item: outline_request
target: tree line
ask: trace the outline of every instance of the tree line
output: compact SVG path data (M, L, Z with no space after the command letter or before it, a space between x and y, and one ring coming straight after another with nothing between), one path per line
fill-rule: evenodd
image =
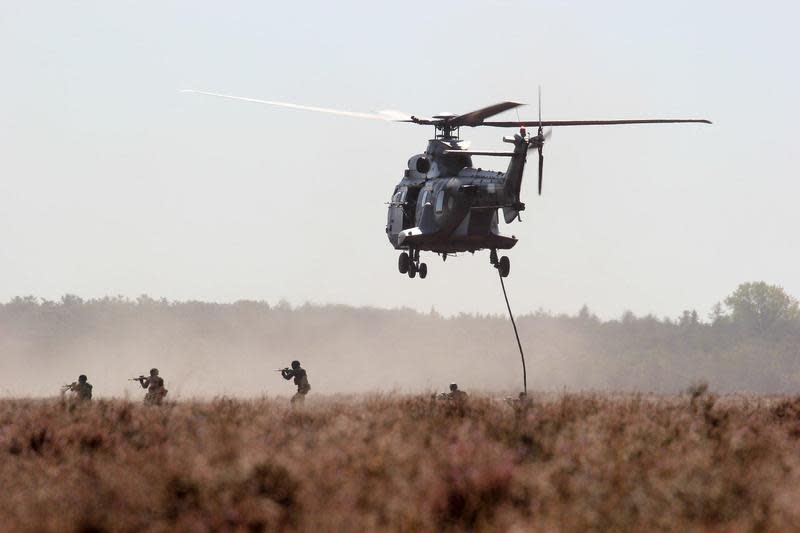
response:
M122 378L137 375L157 365L172 391L185 396L231 394L288 394L292 390L272 371L297 358L308 368L313 392L329 393L386 390L416 391L444 389L451 380L468 390L511 391L521 388L521 365L510 324L505 316L463 314L450 317L410 310L309 304L293 307L284 302L242 301L226 304L193 301L175 302L143 296L133 300L119 296L88 300L69 294L56 301L20 296L0 305L0 370L5 378L0 394L49 394L59 380L72 379L79 373L89 373L99 395L133 394ZM797 300L779 287L759 281L741 284L705 318L690 309L671 319L626 313L616 320L600 320L586 306L573 315L538 312L516 317L527 360L530 388L547 390L617 390L673 393L703 379L715 390L772 393L796 392L800 386L800 311Z

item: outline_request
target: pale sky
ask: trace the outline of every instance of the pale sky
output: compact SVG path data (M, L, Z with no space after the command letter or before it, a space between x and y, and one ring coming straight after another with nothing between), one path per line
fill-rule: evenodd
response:
M385 239L386 205L411 155L424 151L430 128L322 115L181 93L186 88L366 112L391 108L422 115L443 111L462 112L507 99L530 102L520 116L534 119L537 86L542 85L544 119L696 117L714 120L714 125L619 126L556 129L545 151L545 195L535 196L536 168L526 171L523 222L503 228L521 239L511 257L510 298L517 314L538 309L574 313L584 304L606 319L626 311L674 316L687 307L704 313L743 281L766 280L800 297L797 123L800 118L798 4L791 2L497 2L165 2L2 2L0 17L0 301L27 294L53 299L70 292L87 298L118 294L228 302L243 299L437 309L443 313L505 311L498 281L485 252L442 261L428 254L429 278L412 280L396 272L397 253ZM501 136L513 132L486 128L461 131L475 148L502 149ZM504 169L505 161L477 159L479 167Z

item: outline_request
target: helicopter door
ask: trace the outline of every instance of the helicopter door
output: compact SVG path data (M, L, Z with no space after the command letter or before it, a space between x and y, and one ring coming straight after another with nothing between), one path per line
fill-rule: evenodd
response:
M407 192L407 187L402 187L397 189L390 202L388 218L388 232L390 241L395 245L397 242L397 236L403 229L404 205Z

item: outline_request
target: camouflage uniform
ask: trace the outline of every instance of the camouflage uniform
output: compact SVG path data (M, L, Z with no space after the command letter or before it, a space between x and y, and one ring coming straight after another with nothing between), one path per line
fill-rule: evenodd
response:
M164 386L164 380L158 374L157 369L152 369L149 377L140 377L139 381L142 387L148 390L145 396L144 402L148 405L161 405L162 402L168 391Z
M449 388L451 392L442 394L442 398L448 400L461 402L465 401L468 397L467 393L459 389L457 383L451 383Z
M455 389L457 390L452 391L448 394L448 398L449 400L458 401L465 401L468 397L467 393L461 390Z
M88 401L92 399L92 385L88 383L86 377L81 375L78 382L75 382L65 387L65 391L73 392L75 394L75 398L81 401Z
M298 403L303 403L305 396L311 389L307 376L306 370L301 367L299 361L292 361L292 368L284 368L281 372L283 378L287 380L294 379L294 382L297 387L297 391L291 400L292 404Z

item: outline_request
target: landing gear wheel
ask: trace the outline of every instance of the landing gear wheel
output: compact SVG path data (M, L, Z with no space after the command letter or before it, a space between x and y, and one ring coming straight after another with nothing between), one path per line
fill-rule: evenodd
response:
M498 267L501 277L508 277L510 270L510 259L506 256L504 256L499 259Z
M407 275L412 279L416 277L417 271L416 265L414 263L410 263L407 271Z
M425 279L427 275L427 266L424 262L419 265L419 275L421 279Z
M409 269L410 259L408 253L402 252L399 257L398 262L399 273L403 274L407 273Z

